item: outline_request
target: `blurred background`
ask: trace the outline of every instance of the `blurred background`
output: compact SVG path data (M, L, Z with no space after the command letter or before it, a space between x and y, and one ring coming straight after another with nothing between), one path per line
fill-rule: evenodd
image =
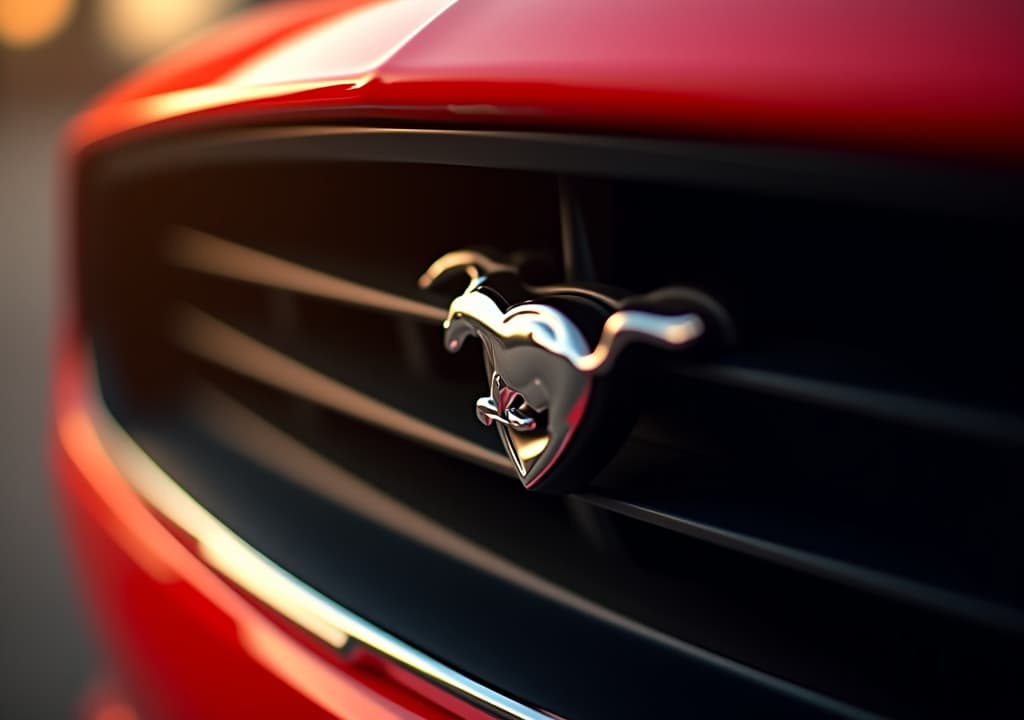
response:
M7 474L0 486L0 718L65 718L78 716L83 692L102 673L103 661L92 643L84 610L80 607L56 513L48 462L49 373L51 330L58 294L56 265L60 223L56 200L59 192L58 143L60 132L70 116L113 79L248 3L243 0L0 0L0 317L3 345L0 379L0 460Z

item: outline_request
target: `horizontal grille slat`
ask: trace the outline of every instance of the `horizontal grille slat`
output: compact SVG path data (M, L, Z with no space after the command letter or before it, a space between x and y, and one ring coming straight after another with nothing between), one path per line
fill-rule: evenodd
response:
M584 499L593 505L677 532L707 540L745 553L876 593L1018 632L1024 630L1024 613L1012 608L984 601L970 595L949 591L892 574L873 570L869 566L859 565L729 529L732 524L710 519L703 520L659 506L657 502L634 502L589 493Z
M431 323L439 323L445 319L445 308L387 292L315 270L191 228L176 228L170 232L165 256L172 264L194 271L330 300L407 317Z
M886 391L753 367L721 364L717 365L698 365L677 369L680 375L700 381L724 385L794 401L817 405L840 412L860 414L888 422L904 423L956 435L967 434L996 443L1017 446L1024 445L1024 420L1013 414L980 410L969 406L935 401L917 396Z
M504 456L377 400L315 370L193 308L182 308L179 313L175 325L177 342L186 350L210 362L314 403L322 405L387 431L396 433L496 471L509 474L508 465Z
M402 436L510 477L507 459L499 452L479 445L364 394L284 354L193 308L181 309L176 325L178 341L187 351L223 368L379 428ZM1016 611L922 583L903 580L895 575L870 569L870 563L858 563L802 550L798 546L764 538L763 533L771 534L771 525L766 519L758 523L760 530L743 530L744 524L717 513L713 519L698 520L652 504L590 494L585 499L599 507L684 533L710 539L746 553L786 565L799 567L850 584L947 611L1024 629L1024 615Z
M905 206L896 195L874 198L865 167L819 196L815 184L700 181L693 166L672 172L668 149L649 177L642 162L602 166L581 154L615 146L615 140L566 140L569 158L518 151L491 133L451 163L429 159L379 162L309 154L325 131L303 138L304 160L285 160L280 145L265 163L212 163L215 153L136 182L112 180L83 254L91 286L87 308L106 396L126 426L186 472L198 493L284 553L301 543L313 575L342 594L351 591L401 625L409 603L377 594L386 584L349 556L342 563L359 586L346 590L329 558L365 532L352 515L384 528L389 559L422 545L433 554L459 554L405 534L347 496L352 486L314 487L304 470L272 457L258 441L224 437L244 426L210 392L287 440L294 454L352 474L387 506L390 498L529 576L636 623L629 634L657 633L742 665L874 711L891 714L970 707L976 697L1011 698L1006 668L1024 645L1024 574L1016 551L1024 537L1017 515L1023 503L1024 387L1011 371L1019 355L1008 339L1014 299L1004 242L1019 235L1019 212L976 214L986 203L966 197L948 212L923 183ZM434 259L451 250L477 247L502 258L529 255L548 290L589 281L639 293L679 283L713 295L735 316L738 344L693 363L681 356L657 357L627 381L637 400L638 421L619 453L593 477L585 498L539 497L521 490L491 429L478 426L472 405L487 387L476 345L448 355L440 329L451 294L417 291L416 278ZM429 632L430 642L460 644L460 633L497 608L466 608L466 598L447 598L462 614L442 611L447 590L416 576L438 615L416 621L447 623L450 639ZM501 606L498 621L514 628L510 647L546 648L560 629L516 626L519 608ZM271 473L244 505L261 523L232 508L244 480L235 464ZM287 515L289 498L330 525L336 513L344 542ZM607 645L575 661L612 663L622 625L609 621L599 635ZM530 610L566 600L532 586ZM515 585L510 573L475 569ZM631 152L625 143L608 156L621 160ZM514 648L518 671L532 663ZM951 174L942 193L962 187ZM942 293L958 284L979 292ZM498 156L500 169L477 167ZM401 144L404 130L383 133ZM811 175L829 174L823 160Z

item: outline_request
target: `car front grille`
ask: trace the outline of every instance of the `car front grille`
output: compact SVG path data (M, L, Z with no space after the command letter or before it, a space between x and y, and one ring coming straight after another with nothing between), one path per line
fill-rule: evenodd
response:
M317 128L182 138L129 148L90 165L81 194L83 308L106 401L123 427L192 495L261 551L314 586L410 642L502 689L566 716L623 716L641 694L653 707L745 708L898 714L1015 703L1014 666L1024 630L1024 577L1020 560L1024 421L1013 240L1020 237L1019 178L992 170L796 151L531 134ZM486 387L477 352L445 353L440 339L447 298L416 288L416 278L438 255L466 246L519 257L539 282L596 281L639 293L678 283L708 292L734 315L738 341L719 357L662 363L655 373L631 379L643 410L628 441L581 495L558 497L525 492L511 473L496 436L473 418L473 401Z

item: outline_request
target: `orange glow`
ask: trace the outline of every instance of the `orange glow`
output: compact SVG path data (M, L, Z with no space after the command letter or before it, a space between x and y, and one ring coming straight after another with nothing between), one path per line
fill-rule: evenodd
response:
M117 702L113 702L98 709L92 717L92 720L138 720L138 715L132 708L124 704Z
M334 716L340 718L357 718L362 717L387 720L411 717L400 706L394 705L382 696L368 697L368 690L360 686L358 682L336 671L314 655L303 649L269 624L254 624L245 627L239 638L240 642L255 659Z
M240 0L179 0L155 2L151 0L102 0L98 5L100 30L108 45L119 55L127 59L144 57L164 48L203 27L240 4ZM30 2L38 0L24 0Z
M56 36L66 25L74 13L76 4L75 0L0 0L0 42L11 47L25 49L39 45Z

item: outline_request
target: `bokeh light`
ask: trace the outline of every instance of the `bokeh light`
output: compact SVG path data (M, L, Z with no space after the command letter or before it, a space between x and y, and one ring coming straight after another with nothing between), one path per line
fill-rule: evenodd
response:
M167 47L178 40L206 26L233 8L244 4L242 0L101 0L97 5L97 19L102 39L112 52L126 60L134 60L148 56Z
M44 43L57 35L67 24L75 12L76 0L0 0L0 44L17 49L27 49Z

